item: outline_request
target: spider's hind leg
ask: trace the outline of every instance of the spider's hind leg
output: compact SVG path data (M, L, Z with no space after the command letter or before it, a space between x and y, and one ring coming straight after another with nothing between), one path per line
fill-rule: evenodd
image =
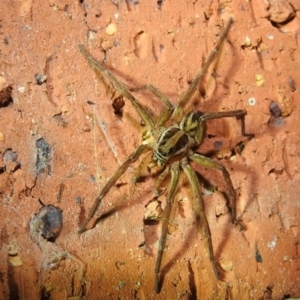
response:
M206 217L204 204L200 189L200 185L196 174L188 162L186 158L182 159L181 167L183 168L184 172L188 179L193 191L194 196L193 199L193 207L199 228L199 231L201 231L202 236L205 240L207 253L211 263L216 279L219 279L219 276L214 258L213 248L212 243L211 234L208 222Z
M159 197L162 193L162 189L161 186L162 184L169 174L170 170L170 167L168 166L166 166L165 170L160 174L155 184L155 188L154 191L155 197Z
M156 261L155 270L155 292L159 294L161 287L161 275L160 277L161 270L161 266L163 254L165 248L167 237L168 226L170 217L172 210L172 204L173 204L178 185L179 177L179 162L177 161L172 164L170 168L171 176L171 180L170 187L167 194L167 202L163 212L162 221L162 231L161 236L159 240L158 252ZM165 172L164 178L167 174Z
M209 158L194 152L190 151L189 155L189 159L190 159L196 163L201 166L209 169L213 169L221 171L225 182L228 193L227 191L226 195L228 196L232 220L232 223L236 225L240 230L244 230L245 229L243 225L237 220L236 213L236 193L235 191L229 174L225 167L219 163Z

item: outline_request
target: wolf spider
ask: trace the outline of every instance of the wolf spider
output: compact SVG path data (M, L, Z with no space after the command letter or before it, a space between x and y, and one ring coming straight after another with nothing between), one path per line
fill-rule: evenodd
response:
M166 107L155 121L136 98L132 95L131 91L136 91L142 88L130 90L118 80L101 64L94 59L82 45L78 45L80 50L94 70L100 72L112 83L114 87L122 96L130 101L138 113L145 125L146 129L142 135L142 142L112 176L105 185L92 206L86 219L80 227L78 233L85 231L88 223L94 215L102 200L131 164L138 160L141 155L150 152L151 160L149 167L159 167L161 172L155 185L155 194L159 196L159 189L164 180L170 175L171 179L166 198L166 204L162 218L162 232L159 241L158 251L155 268L155 291L159 294L161 287L160 276L162 259L167 237L168 227L172 206L178 185L180 169L184 171L194 194L193 207L199 226L199 230L204 238L208 254L215 276L219 278L218 272L214 260L213 249L210 230L206 215L198 178L189 161L193 162L203 167L220 171L223 175L228 192L227 196L231 210L232 222L239 225L236 215L236 194L228 172L224 166L217 162L196 152L195 152L202 142L205 136L206 121L219 118L234 117L241 119L242 134L246 136L244 118L247 113L243 110L238 110L222 112L203 113L196 110L184 114L184 109L196 90L203 76L212 62L216 58L232 22L230 18L215 47L208 57L202 68L188 88L181 96L176 107L170 100L151 84L143 86L159 98Z

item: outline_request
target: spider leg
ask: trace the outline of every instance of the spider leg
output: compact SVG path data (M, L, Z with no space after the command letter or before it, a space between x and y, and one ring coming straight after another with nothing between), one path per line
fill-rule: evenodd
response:
M219 276L214 259L213 249L210 230L208 222L206 217L204 204L201 193L200 189L200 185L196 174L185 157L182 161L181 165L189 181L196 199L193 199L193 206L197 221L198 221L200 231L205 240L206 244L207 253L212 265L213 270L215 275L218 280Z
M90 210L88 215L86 219L80 227L78 231L79 234L85 231L86 226L90 220L91 220L95 213L103 198L104 198L111 188L116 182L124 173L132 163L136 161L142 154L150 150L150 148L146 145L140 145L140 146L135 149L135 150L119 168L114 174L108 181L99 194L92 207Z
M154 123L150 115L149 114L135 97L131 94L126 86L115 78L106 68L92 57L84 47L83 45L79 44L78 46L80 51L88 61L91 66L91 67L97 71L101 71L110 81L113 85L116 90L124 97L131 101L131 102L140 116L144 122L148 130L152 130L154 127Z
M151 84L147 84L147 85L132 89L129 90L132 91L138 91L144 89L146 89L153 93L166 107L166 108L160 115L155 123L155 127L158 128L164 125L169 118L172 114L174 110L174 106L171 102L159 89L155 87Z
M197 132L195 138L195 140L199 145L203 139L204 131L205 131L205 127L204 125L207 120L230 117L236 117L240 119L241 119L241 126L242 136L246 136L250 139L254 136L253 134L249 134L245 132L245 119L246 111L242 110L237 110L233 111L215 112L205 114L201 116L199 122Z
M207 113L201 116L201 121L205 121L213 119L223 118L228 117L238 117L240 118L246 115L246 111L242 110L233 110L235 111L231 111L217 112Z
M235 191L229 174L225 167L219 163L209 158L194 152L190 151L188 155L190 159L199 165L204 167L206 168L213 169L221 171L228 191L229 192L228 194L231 212L232 219L232 223L239 226L242 229L243 226L237 221L236 216L236 193Z
M223 32L221 35L217 44L208 57L202 68L193 81L189 87L186 92L183 93L179 100L178 105L173 113L173 116L176 121L180 120L184 109L190 99L195 92L198 86L200 81L206 72L210 65L217 56L221 47L222 44L228 32L230 26L232 22L232 18L229 18L229 19Z
M236 117L240 119L241 119L241 128L242 134L243 136L247 136L251 139L253 136L254 138L254 134L249 134L245 132L245 117L247 113L245 110L233 110L235 111L216 112L204 114L205 115L201 116L201 121L204 122L208 120L221 118L230 117Z
M165 106L171 110L175 107L173 105L170 101L160 90L151 84L149 84L135 88L129 90L132 92L134 92L139 91L145 89L149 90L151 92L160 100L165 104Z
M161 236L159 242L158 253L156 261L155 270L155 292L158 293L160 292L161 284L160 279L160 275L162 259L165 246L167 237L167 235L169 220L171 214L172 208L172 206L177 188L178 184L179 176L179 161L175 162L171 165L171 181L169 190L167 196L167 201L162 218L162 231Z
M161 195L161 191L159 190L161 185L166 178L169 173L170 169L170 167L168 166L166 166L165 170L160 174L155 184L155 188L154 193L156 197L159 197Z
M143 177L147 176L146 172L145 171L152 160L152 156L151 153L148 153L148 154L144 156L142 160L138 166L135 170L133 175L131 179L131 182L135 184L136 183Z

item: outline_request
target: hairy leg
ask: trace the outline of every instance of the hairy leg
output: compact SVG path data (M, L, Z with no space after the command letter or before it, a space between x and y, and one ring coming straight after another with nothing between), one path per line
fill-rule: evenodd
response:
M180 98L177 106L173 113L174 120L178 121L182 118L182 114L185 107L195 92L201 80L209 67L218 54L222 44L228 32L230 26L232 22L232 18L229 18L229 19L223 32L219 39L218 43L217 44L208 57L202 68L193 81L187 90Z
M209 158L194 152L190 151L189 156L190 159L199 165L204 167L206 168L213 169L221 171L228 191L227 195L228 195L230 206L232 219L232 223L240 226L242 225L238 223L236 216L236 193L235 191L229 174L225 167L219 163Z
M198 222L199 228L200 233L201 232L202 236L205 240L207 253L209 258L215 275L218 280L219 276L214 259L213 249L210 230L208 222L206 217L204 204L200 189L200 185L197 176L195 172L189 164L185 157L182 161L181 165L188 179L193 191L195 197L193 200L193 207L196 218Z
M154 123L150 115L149 114L143 107L135 97L131 94L126 86L115 78L113 74L110 72L101 64L90 55L83 45L79 44L78 47L81 52L88 61L92 68L103 73L109 80L113 85L116 90L124 97L131 101L131 102L140 116L144 122L148 130L152 130L154 127Z
M155 87L151 84L147 84L147 85L132 89L129 90L135 92L144 89L146 89L153 93L166 107L162 112L155 123L155 127L158 128L165 125L166 121L169 119L172 114L174 110L174 106L170 101L159 89Z
M92 207L89 212L88 216L81 226L80 227L78 231L79 234L85 231L86 226L90 220L91 220L95 213L103 198L104 198L111 188L116 182L124 173L132 163L136 161L142 154L150 150L150 148L146 145L142 145L138 147L135 150L128 158L119 168L114 174L108 181L99 194Z
M171 167L171 181L167 196L167 201L162 218L162 231L161 236L159 242L158 254L157 257L155 269L155 289L156 293L159 293L161 288L160 275L162 259L165 246L167 237L167 235L169 220L171 214L172 208L172 206L177 188L178 184L179 176L179 163L177 160Z

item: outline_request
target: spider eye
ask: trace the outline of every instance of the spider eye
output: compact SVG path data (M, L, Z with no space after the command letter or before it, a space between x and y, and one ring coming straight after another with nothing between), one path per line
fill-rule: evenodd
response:
M193 112L189 112L183 119L180 124L180 128L186 133L190 136L193 137L195 136L201 116L205 115L200 111L191 111Z

